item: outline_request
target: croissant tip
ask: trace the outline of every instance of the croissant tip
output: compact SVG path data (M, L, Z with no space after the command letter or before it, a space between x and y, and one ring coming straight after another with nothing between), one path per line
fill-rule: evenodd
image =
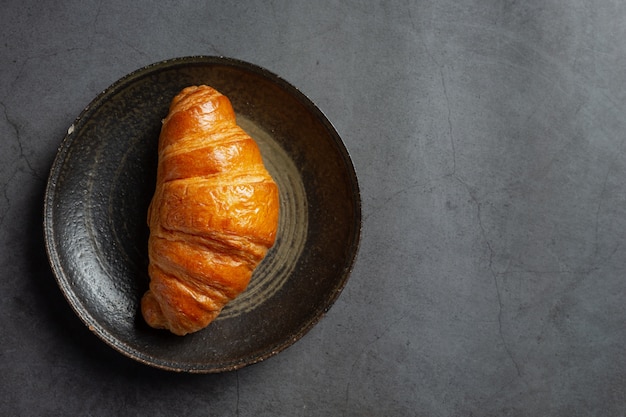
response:
M160 305L151 290L148 290L144 295L141 300L141 310L145 320L151 327L156 328L166 328L165 318L162 312Z

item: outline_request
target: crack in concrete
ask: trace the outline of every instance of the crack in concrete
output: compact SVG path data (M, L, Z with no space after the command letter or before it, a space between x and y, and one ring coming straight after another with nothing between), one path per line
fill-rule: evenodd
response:
M444 177L451 177L462 185L468 193L477 210L477 219L482 239L485 243L489 254L488 267L493 281L497 299L498 307L498 334L505 351L515 368L517 375L521 377L521 370L519 365L514 356L511 348L507 342L503 330L502 318L504 307L502 300L501 290L498 280L498 275L493 266L493 260L495 252L487 236L482 220L481 207L482 207L471 186L464 181L457 173L457 160L455 141L452 120L452 111L444 71L445 65L439 63L432 53L423 38L420 38L425 51L428 56L438 69L441 81L442 90L446 105L448 133L451 149L452 167L450 172Z
M456 175L456 157L455 138L453 132L451 117L451 107L446 85L445 78L443 71L443 66L440 66L439 69L441 80L442 87L446 103L447 115L448 133L451 147L452 159L452 169L449 175L454 176Z
M6 203L4 210L0 211L0 227L1 229L4 225L6 217L12 206L11 201L11 200L8 195L8 186L4 186L2 195ZM8 184L12 181L16 174L15 171L12 176L8 179L7 184Z
M368 220L372 216L380 212L393 201L399 196L405 194L411 190L425 186L422 182L416 181L394 192L387 197L383 199L381 203L377 205L368 213L363 216L363 221Z
M472 189L472 187L456 175L452 176L466 189L472 201L476 207L477 213L477 220L480 231L481 237L487 247L488 255L488 268L493 282L498 304L498 313L497 317L498 327L498 333L500 340L507 355L511 361L515 369L518 376L521 377L521 369L518 362L515 358L512 350L504 335L502 319L504 308L499 281L498 280L498 274L493 265L493 259L495 255L495 252L488 237L482 221L482 206Z
M438 69L440 77L442 89L445 101L447 116L448 134L451 148L452 166L451 172L446 176L456 176L456 148L452 122L452 112L444 71L445 65L439 63L430 50L423 37L419 37L426 54Z
M0 106L3 110L3 114L9 126L14 130L15 134L15 138L18 150L18 160L24 161L26 165L27 171L31 173L33 177L39 180L46 180L43 176L37 172L26 155L22 141L22 137L20 129L18 123L13 120L9 117L6 105L2 102L0 102ZM6 189L5 192L6 195Z
M101 14L103 1L99 1L97 6L94 17L87 25L93 29L89 34L86 46L80 46L71 47L55 52L43 52L33 53L34 51L26 50L24 58L19 65L19 68L13 80L13 83L17 82L22 77L29 62L38 59L54 58L62 54L70 53L76 51L93 51L94 39L95 35L99 33L97 29L97 23Z

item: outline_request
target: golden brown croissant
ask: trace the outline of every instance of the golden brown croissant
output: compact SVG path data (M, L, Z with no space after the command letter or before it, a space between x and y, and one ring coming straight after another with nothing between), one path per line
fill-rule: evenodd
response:
M234 111L228 98L209 86L192 86L184 89L173 99L168 116L163 121L158 150L159 157L156 189L148 211L149 239L149 265L150 285L141 302L142 313L147 323L154 328L165 328L178 335L182 335L203 329L218 316L223 307L246 288L253 271L274 243L278 226L279 200L277 186L265 168L257 144L236 123Z

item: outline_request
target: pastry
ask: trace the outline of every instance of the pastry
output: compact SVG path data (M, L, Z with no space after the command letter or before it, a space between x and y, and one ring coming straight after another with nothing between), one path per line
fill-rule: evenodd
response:
M148 324L153 328L167 329L178 336L204 329L219 315L223 307L245 290L255 269L275 242L278 227L279 205L278 187L264 166L258 146L252 138L237 125L234 111L228 98L209 86L191 86L181 91L172 101L168 115L163 121L158 148L158 166L155 192L149 207L147 219L150 232L148 245L150 285L141 302L142 314Z

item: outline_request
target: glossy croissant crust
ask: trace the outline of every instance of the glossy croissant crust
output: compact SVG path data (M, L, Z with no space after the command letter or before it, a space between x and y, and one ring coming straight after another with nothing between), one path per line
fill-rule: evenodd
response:
M206 328L219 314L223 307L246 288L254 270L274 243L277 230L279 210L278 188L264 166L257 143L236 124L234 111L228 98L209 86L192 86L184 89L173 99L168 116L164 119L159 140L156 190L148 210L149 240L149 267L150 285L141 302L142 315L151 327L169 329L173 334L182 335Z

